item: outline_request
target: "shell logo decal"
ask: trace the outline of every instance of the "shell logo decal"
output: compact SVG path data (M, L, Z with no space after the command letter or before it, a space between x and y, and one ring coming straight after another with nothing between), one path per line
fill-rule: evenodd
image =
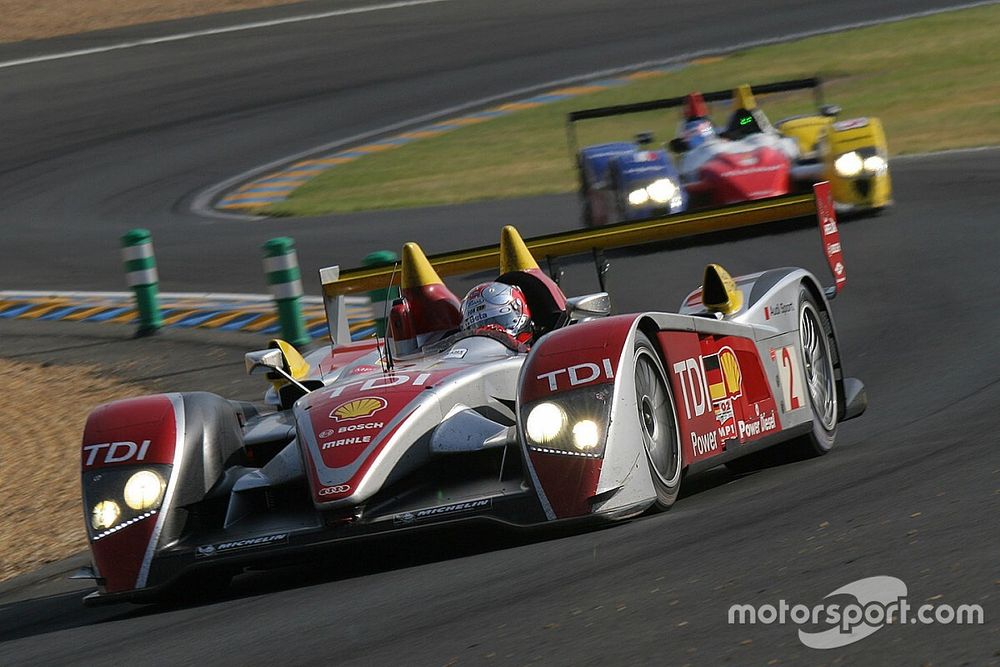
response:
M385 398L377 397L364 397L350 400L339 405L331 411L330 417L338 421L346 421L368 417L381 410L387 407L388 403Z

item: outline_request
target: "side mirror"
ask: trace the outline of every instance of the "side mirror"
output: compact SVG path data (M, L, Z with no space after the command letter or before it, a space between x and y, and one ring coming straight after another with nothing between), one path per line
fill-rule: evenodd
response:
M249 376L263 370L269 373L274 373L279 372L284 374L284 357L280 349L265 349L246 353L245 358L246 371Z
M250 375L263 371L267 372L267 378L272 381L274 389L278 394L281 407L287 407L301 396L309 393L312 389L322 385L322 381L304 380L307 384L300 382L308 375L309 365L294 347L282 340L276 339L271 341L271 348L245 353L246 372Z
M828 117L835 117L839 115L842 109L839 105L830 104L821 106L819 110L822 115Z
M570 322L580 322L592 319L606 317L611 314L612 306L610 296L606 291L567 299L567 310Z
M674 137L668 144L669 149L673 152L678 154L686 152L688 150L688 146L686 140L681 137Z
M643 146L651 144L654 140L654 133L650 131L639 132L635 137L636 144Z

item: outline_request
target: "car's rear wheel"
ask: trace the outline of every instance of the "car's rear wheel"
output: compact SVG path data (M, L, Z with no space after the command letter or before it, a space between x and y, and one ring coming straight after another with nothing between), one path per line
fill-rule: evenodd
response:
M835 441L839 408L832 350L835 344L832 332L825 327L814 298L806 289L802 288L799 301L799 338L805 384L812 413L812 430L795 441L792 445L808 456L819 456L829 452Z
M683 470L674 402L658 355L652 344L645 335L639 334L636 341L634 370L637 413L652 482L656 495L652 510L661 511L667 509L676 501L680 488Z

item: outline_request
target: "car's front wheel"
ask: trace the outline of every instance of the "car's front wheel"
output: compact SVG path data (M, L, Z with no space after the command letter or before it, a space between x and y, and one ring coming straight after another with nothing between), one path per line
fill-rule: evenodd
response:
M665 375L658 354L649 339L644 334L639 334L635 346L635 358L634 367L637 416L654 489L656 493L653 509L657 511L668 509L676 500L680 490L683 468L674 401L665 379Z

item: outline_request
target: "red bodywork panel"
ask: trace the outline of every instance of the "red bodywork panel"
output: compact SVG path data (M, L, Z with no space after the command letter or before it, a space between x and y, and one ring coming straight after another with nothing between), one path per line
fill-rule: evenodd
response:
M447 287L440 283L402 289L403 304L394 306L390 313L390 335L397 341L408 340L423 334L453 330L460 326L462 318L460 301Z
M762 147L747 152L718 154L700 167L698 181L687 184L686 188L690 194L705 204L725 205L788 194L789 188L790 162L785 154L772 148Z
M587 323L586 327L570 327L554 331L543 338L538 349L532 353L523 370L519 397L521 405L551 397L560 392L577 389L591 385L612 382L617 373L625 342L637 315L621 315ZM591 512L590 500L597 492L602 463L601 458L586 458L542 452L529 448L528 455L544 496L558 519L585 515Z
M85 427L81 455L82 472L123 466L130 467L145 464L173 464L177 439L175 410L170 398L162 394L120 401L99 407L89 417ZM144 557L150 545L158 515L155 511L149 516L92 542L91 549L97 569L105 578L108 593L135 589ZM89 521L88 513L90 508L85 508L85 520Z
M780 430L776 404L768 383L754 341L745 338L730 336L716 336L686 332L665 331L658 336L666 357L665 364L673 391L682 438L682 454L685 465L718 456L732 447L747 443Z
M320 461L314 461L315 454L305 443L301 443L315 501L321 503L337 500L351 495L370 468L372 463L399 426L389 428L390 421L412 410L411 403L425 390L434 386L461 369L453 368L437 371L407 370L412 365L397 363L392 373L375 372L359 374L332 387L310 395L309 419L319 448ZM325 486L320 480L317 469L317 463L320 467L335 468L359 465L348 481L334 486Z
M373 339L362 340L336 346L331 348L329 356L325 357L319 362L318 366L322 374L326 375L337 369L351 364L361 357L379 348L379 342Z

